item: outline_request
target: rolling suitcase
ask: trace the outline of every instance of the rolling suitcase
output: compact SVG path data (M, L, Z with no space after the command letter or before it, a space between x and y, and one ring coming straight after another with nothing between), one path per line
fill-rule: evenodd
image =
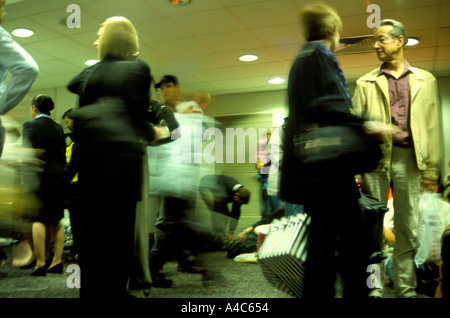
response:
M272 222L269 233L267 235L264 242L258 252L258 262L266 279L276 288L289 294L301 298L303 295L303 291L305 264L307 254L306 245L308 232L307 231L311 218L306 213L285 218L277 219Z

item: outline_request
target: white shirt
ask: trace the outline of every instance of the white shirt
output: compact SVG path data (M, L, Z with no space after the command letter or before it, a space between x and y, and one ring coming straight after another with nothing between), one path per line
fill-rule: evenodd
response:
M203 114L203 111L201 107L194 101L187 101L183 102L180 102L176 107L176 112L179 113L198 113Z

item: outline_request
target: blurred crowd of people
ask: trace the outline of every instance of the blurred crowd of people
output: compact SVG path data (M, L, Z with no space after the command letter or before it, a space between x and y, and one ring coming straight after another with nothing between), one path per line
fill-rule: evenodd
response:
M9 177L2 179L2 202L16 204L14 209L2 208L2 226L11 231L1 232L6 236L13 235L30 245L22 246L23 259L19 261L21 268L30 269L33 276L44 276L48 273L63 273L64 230L61 223L66 208L69 213L73 243L70 250L72 260L78 261L83 275L80 291L81 298L120 297L129 295L129 289L149 289L151 284L157 287L170 287L172 282L161 273L163 264L175 256L179 262L179 269L192 272L204 272L189 251L189 213L195 208L199 177L219 177L197 164L179 164L172 160L175 149L191 148L195 123L200 122L200 128L214 125L214 121L202 113L212 97L205 91L194 92L183 101L180 95L180 86L176 76L167 75L155 84L148 64L139 58L139 45L137 33L132 23L124 17L110 17L100 27L94 45L97 49L100 62L84 70L69 82L66 88L79 97L79 105L65 112L62 117L70 136L64 134L63 127L50 117L55 106L52 97L41 94L34 97L30 104L30 120L13 129L7 124L7 132L2 126L2 174ZM250 192L231 176L219 176L231 180L225 184L218 180L202 183L200 188L210 209L215 229L214 236L222 243L233 233L240 215L240 206L249 202ZM4 29L0 28L2 35L2 57L2 69L13 74L2 94L1 110L4 115L21 101L38 75L38 66L31 56L20 47ZM156 210L155 239L149 241L148 216L150 209ZM149 181L158 190L157 206L149 206L148 198ZM96 240L102 227L114 234L111 242L100 242ZM115 255L115 266L103 266L100 255ZM153 86L160 92L163 102L151 100ZM224 218L217 221L215 213L221 213ZM148 172L151 165L158 165L154 172ZM227 209L229 202L233 202L232 212ZM229 217L233 220L228 227Z
M190 250L195 246L191 216L195 214L197 194L211 212L211 234L221 245L237 238L241 241L259 224L297 213L307 213L312 217L309 232L304 295L308 298L333 298L337 273L342 277L345 298L383 297L382 288L369 290L367 283L367 266L370 262L367 247L371 238L367 235L359 201L362 191L387 204L389 189L393 189L394 226L395 242L392 259L394 289L398 297L416 297L417 278L414 260L416 232L421 186L430 185L434 190L443 183L448 202L448 177L441 183L440 166L442 157L438 91L435 77L428 72L411 66L402 55L408 38L405 27L396 20L383 20L374 35L374 48L382 66L358 79L354 96L350 95L343 73L334 55L338 47L343 25L338 13L328 5L312 3L301 10L300 19L306 41L292 65L288 83L289 117L263 144L268 144L267 152L257 159L258 178L261 182L261 221L235 235L242 206L249 203L251 192L234 177L218 174L193 160L174 162L173 155L181 149L189 156L196 157L195 129L205 129L216 123L203 113L211 98L207 92L196 92L187 98L180 97L180 84L176 75L165 75L155 84L149 65L139 57L138 35L131 21L123 17L110 17L100 26L95 44L100 62L85 69L67 84L67 89L79 97L79 104L61 116L71 133L68 144L62 127L50 117L55 105L51 96L41 94L34 96L30 104L30 118L21 129L0 125L1 202L18 202L14 219L31 226L24 231L32 252L22 267L31 268L34 276L63 272L64 229L61 224L65 209L69 210L74 244L71 251L80 264L82 274L80 296L84 298L126 297L131 289L149 290L151 286L171 288L172 282L163 273L163 265L175 256L179 270L197 273L206 271ZM319 127L345 125L353 127L361 134L379 142L382 157L376 169L356 175L345 169L330 168L326 162L313 176L295 155L295 138L315 125ZM0 115L5 115L22 100L38 75L38 66L31 56L0 26L0 78ZM448 232L448 228L443 232L439 295L448 297ZM148 217L151 209L156 210L157 218L154 227L154 240L149 240ZM150 206L148 195L149 183L157 190L156 206ZM101 255L113 255L114 266L105 266ZM101 240L98 234L106 228L112 235L107 242ZM151 100L152 87L160 93L161 101ZM0 20L3 16L4 0L0 0ZM11 79L5 83L6 73L12 73Z

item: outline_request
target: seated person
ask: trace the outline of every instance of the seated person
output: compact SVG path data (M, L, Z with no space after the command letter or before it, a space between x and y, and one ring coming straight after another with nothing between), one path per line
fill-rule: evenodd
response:
M275 219L280 219L285 216L285 210L284 206L283 206L278 209L265 216L262 217L261 220L248 227L238 234L237 239L238 242L244 242L246 239L248 234L252 232L257 226L266 224L270 224Z

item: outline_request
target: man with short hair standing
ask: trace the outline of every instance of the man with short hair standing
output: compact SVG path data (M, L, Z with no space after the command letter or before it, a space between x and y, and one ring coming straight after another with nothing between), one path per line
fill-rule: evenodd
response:
M180 88L178 80L176 76L170 75L164 75L161 79L155 86L156 89L159 89L161 94L164 101L164 105L168 107L174 112L176 112L176 107L180 100Z
M437 182L439 173L441 138L439 115L439 102L436 78L427 71L410 66L404 57L404 47L409 39L402 23L394 20L382 20L374 36L374 47L379 60L383 62L381 66L358 79L353 99L355 112L369 120L375 120L393 124L399 128L398 132L385 136L385 142L382 146L383 156L376 170L363 175L363 189L387 204L389 188L393 187L394 207L394 230L396 237L393 260L394 272L394 288L398 297L415 297L417 284L414 264L415 238L419 200L420 183ZM373 296L382 296L382 289L374 290Z
M165 278L161 271L165 263L169 261L174 255L178 262L178 270L187 272L204 274L205 270L191 253L194 232L191 226L190 217L195 210L195 193L193 184L197 183L197 176L198 170L195 165L185 164L174 164L172 154L181 141L188 140L188 136L182 136L181 130L182 126L175 115L180 101L180 88L178 78L172 75L164 75L154 87L159 90L164 102L155 106L153 110L156 123L167 126L171 136L163 140L155 149L157 170L151 177L151 182L158 193L157 200L157 219L155 223L154 235L155 241L152 247L149 262L151 276L154 287L164 287L168 288L172 286L172 281Z

